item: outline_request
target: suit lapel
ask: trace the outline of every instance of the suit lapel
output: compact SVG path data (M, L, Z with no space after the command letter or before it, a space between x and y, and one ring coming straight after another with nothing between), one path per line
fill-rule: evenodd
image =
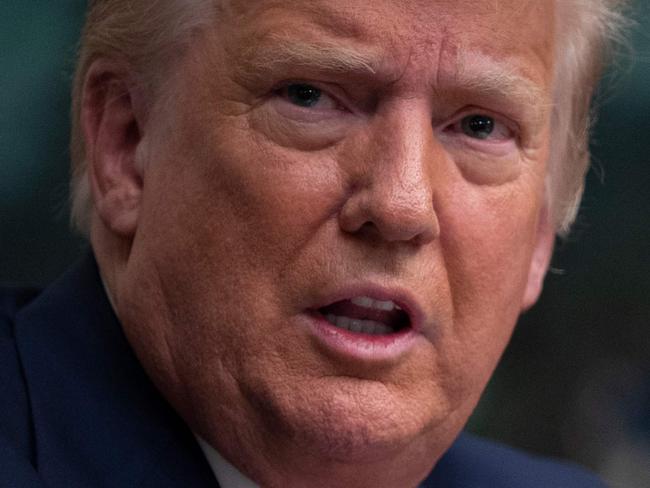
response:
M213 475L191 432L164 400L149 380L135 357L109 304L101 283L94 258L89 256L51 286L16 317L16 341L24 369L33 417L37 470L45 482L51 487L90 486L114 487L137 486L173 487L212 487L217 486Z

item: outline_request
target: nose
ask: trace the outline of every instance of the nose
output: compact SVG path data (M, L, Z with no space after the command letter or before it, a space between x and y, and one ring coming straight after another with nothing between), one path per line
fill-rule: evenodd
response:
M444 157L442 148L434 137L430 116L418 116L414 110L404 110L402 114L398 113L371 129L371 137L359 149L359 169L350 194L339 214L339 226L345 232L357 235L367 235L390 243L405 242L421 245L428 243L439 236L439 223L434 207L434 176L439 159Z

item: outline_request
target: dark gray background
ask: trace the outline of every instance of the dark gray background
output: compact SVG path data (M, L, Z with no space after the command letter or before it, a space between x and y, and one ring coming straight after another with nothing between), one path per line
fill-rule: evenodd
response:
M540 304L522 318L512 342L470 425L471 430L538 453L575 460L597 470L616 487L642 488L650 486L650 260L648 256L650 192L650 85L650 34L650 6L638 1L633 18L638 22L630 37L636 54L621 56L617 74L608 78L593 139L594 168L588 176L588 188L575 232L567 242L559 243L553 265L555 271L548 276ZM86 244L69 230L67 199L69 108L69 89L76 43L86 1L33 1L3 0L0 6L0 281L6 284L45 284L83 252Z

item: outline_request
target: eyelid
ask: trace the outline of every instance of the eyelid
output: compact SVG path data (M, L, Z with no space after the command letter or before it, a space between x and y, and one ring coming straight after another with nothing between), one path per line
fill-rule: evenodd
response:
M492 118L495 122L495 127L498 125L505 127L511 135L509 138L519 142L521 132L520 125L511 119L502 115L496 113L490 110L484 109L477 107L466 107L458 112L446 122L442 126L442 131L445 132L449 129L461 124L466 117L473 116L483 116ZM477 141L485 143L490 143L490 138L481 141L477 139Z
M284 92L292 85L307 85L316 88L322 92L322 96L331 99L335 107L327 109L319 109L322 110L334 110L351 111L349 108L349 104L345 100L345 95L332 92L339 91L332 85L314 81L304 80L296 79L298 80L287 80L275 85L271 92L272 95L278 95ZM292 104L296 109L300 109L312 111L318 111L319 107L301 107Z

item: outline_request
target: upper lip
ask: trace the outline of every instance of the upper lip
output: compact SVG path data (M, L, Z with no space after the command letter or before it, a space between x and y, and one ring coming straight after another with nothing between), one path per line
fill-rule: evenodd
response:
M409 291L401 288L391 288L370 284L364 284L339 288L336 292L325 296L319 300L317 304L310 308L316 311L322 308L337 302L345 300L349 300L356 297L367 297L381 301L391 301L403 309L409 318L411 328L416 332L425 333L425 313L422 307Z

